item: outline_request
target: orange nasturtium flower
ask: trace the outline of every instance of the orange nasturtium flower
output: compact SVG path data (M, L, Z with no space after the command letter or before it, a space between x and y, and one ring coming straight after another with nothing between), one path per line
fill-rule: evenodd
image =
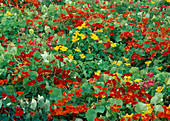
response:
M16 92L18 95L21 95L25 93L23 92L20 91Z
M162 66L160 67L159 67L156 69L162 70Z
M157 92L161 92L162 91L164 87L158 86L156 90Z

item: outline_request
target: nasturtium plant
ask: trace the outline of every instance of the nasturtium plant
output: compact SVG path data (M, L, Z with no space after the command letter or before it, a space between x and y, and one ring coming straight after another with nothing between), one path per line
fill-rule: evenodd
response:
M72 120L79 121L110 121L118 120L122 121L126 120L143 121L155 120L163 121L170 120L170 100L169 96L170 90L170 79L169 70L170 66L169 59L170 59L169 34L170 29L169 22L169 8L170 4L169 0L143 0L139 1L133 0L116 0L112 1L102 0L76 0L72 1L68 0L12 0L4 1L0 0L0 120L28 120L68 121Z

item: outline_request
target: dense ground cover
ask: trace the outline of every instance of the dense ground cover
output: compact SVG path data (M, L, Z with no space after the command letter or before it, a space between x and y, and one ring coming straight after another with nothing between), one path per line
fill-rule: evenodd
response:
M170 5L169 0L145 0L137 1L133 0L127 1L112 0L112 1L97 0L71 1L67 0L63 1L57 0L56 1L48 0L40 2L37 0L0 0L0 73L0 120L28 121L31 120L36 121L40 120L57 121L68 121L72 120L81 121L120 121L133 121L166 121L170 120L170 60L170 33Z

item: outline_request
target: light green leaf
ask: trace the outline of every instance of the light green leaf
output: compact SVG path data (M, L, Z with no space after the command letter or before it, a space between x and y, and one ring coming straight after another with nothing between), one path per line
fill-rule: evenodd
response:
M103 113L104 113L105 109L105 107L103 106L97 106L96 108L96 112Z
M30 108L34 110L35 110L35 109L37 105L37 103L35 99L32 99L31 105Z
M164 110L162 106L161 105L157 105L154 107L154 111L157 112L164 112Z
M39 95L38 96L38 107L41 107L42 108L44 104L44 97Z
M48 112L50 109L50 101L47 99L46 98L45 107L46 112Z
M97 114L95 110L94 109L90 109L86 111L88 112L85 114L86 119L89 121L94 121L96 116L97 116Z
M50 95L50 99L53 100L57 100L60 96L61 98L61 89L60 89L56 87L57 88L52 89L54 90L48 95Z
M137 67L132 67L129 72L132 73L133 73L137 72L139 68Z
M142 111L147 111L147 107L146 104L145 104L141 102L140 101L137 105L136 103L135 111L138 113L142 113Z
M0 109L2 105L2 98L0 101Z

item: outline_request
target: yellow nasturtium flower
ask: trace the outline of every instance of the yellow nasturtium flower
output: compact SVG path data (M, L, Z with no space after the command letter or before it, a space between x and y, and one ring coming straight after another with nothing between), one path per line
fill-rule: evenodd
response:
M86 56L84 54L80 54L80 56L83 60Z
M85 21L82 25L77 27L79 30L83 28L84 26L84 28L88 27L84 25L86 25Z
M69 54L68 58L70 59L74 59L74 55L73 57L72 54Z
M122 63L123 62L118 62L116 65L120 66Z
M118 77L119 73L117 72L112 74L116 74Z
M104 41L100 40L99 39L98 43L102 43Z
M115 60L113 63L112 61L112 65L117 63Z
M113 47L116 47L116 43L114 43L110 45Z
M64 46L63 45L60 49L60 50L65 51L67 51L68 48Z
M80 39L76 37L78 36L72 36L72 42L75 42L79 40Z
M100 75L100 71L98 70L99 71L95 72L95 75L99 76Z
M63 51L67 51L68 48L64 46L58 45L60 46L57 46L54 48L57 52L59 49Z
M99 40L98 36L95 34L93 33L92 32L90 37L94 40Z
M86 35L84 34L80 34L78 35L82 38L80 39L85 39L86 37Z
M133 81L137 82L141 82L143 80L141 79L137 79Z
M149 64L153 61L149 61L145 62L146 65L149 66Z
M151 1L152 4L156 3L152 1Z
M147 111L141 111L144 112L145 114L149 114L152 113L153 109L151 108L150 104L146 104L148 109Z
M128 63L123 63L127 66L130 66L132 64Z
M98 32L103 32L103 30L101 29L97 29Z
M131 118L133 115L133 113L129 115L127 114L123 117Z
M73 49L77 52L81 52L81 51L77 46L76 49Z
M164 87L158 86L156 90L157 92L161 92L162 91Z
M6 14L10 16L11 15L13 15L11 13L7 11L7 13Z
M58 47L57 45L54 49L57 51L60 49L59 45Z
M90 47L89 49L88 47L89 52L87 53L91 53Z
M128 61L130 60L124 57L122 58L126 61Z
M76 30L74 34L76 36L78 36L80 31Z

